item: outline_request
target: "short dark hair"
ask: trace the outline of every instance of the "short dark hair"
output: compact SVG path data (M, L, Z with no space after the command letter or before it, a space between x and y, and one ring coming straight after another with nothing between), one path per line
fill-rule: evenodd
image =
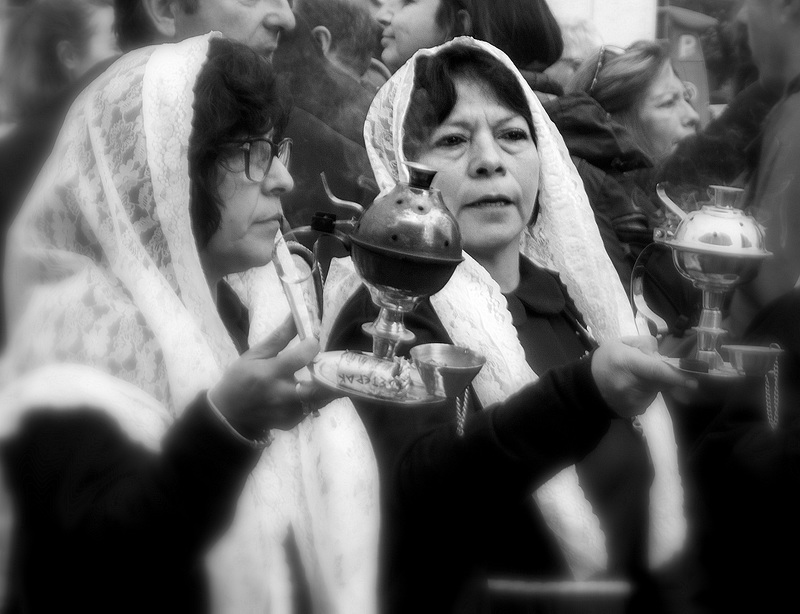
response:
M517 67L535 70L542 70L555 62L562 56L563 44L560 27L546 0L504 0L497 2L490 0L441 0L435 19L437 24L452 36L466 34L460 28L457 16L460 10L465 10L472 20L472 37L491 43L506 53Z
M114 0L114 9L115 13L114 28L118 46L124 52L154 43L158 40L159 35L153 23L145 10L142 0Z
M220 208L224 206L219 196L219 158L225 143L232 139L247 136L259 136L273 130L275 140L281 138L290 114L291 104L269 61L245 45L225 38L214 38L210 41L207 60L201 70L194 88L194 112L189 148L189 170L191 181L191 219L198 247L203 248L220 226Z
M404 124L405 135L403 145L404 153L408 159L413 160L419 155L421 148L435 129L445 121L457 103L456 78L464 78L481 83L496 96L499 102L524 118L535 142L535 132L530 108L523 88L514 73L499 60L485 50L466 45L454 45L432 56L421 56L417 59L414 88Z
M365 7L348 0L299 0L294 4L296 16L304 18L311 29L321 25L327 27L331 34L331 50L337 53L338 59L359 74L363 74L369 67L374 45L375 30L379 27Z

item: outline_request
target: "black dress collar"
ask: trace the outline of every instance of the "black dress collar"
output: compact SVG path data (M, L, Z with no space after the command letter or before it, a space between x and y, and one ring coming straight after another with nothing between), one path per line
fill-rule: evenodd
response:
M515 325L521 324L527 317L525 308L541 316L550 316L557 315L564 311L566 304L566 299L556 274L548 271L536 265L526 258L520 257L520 283L514 291L504 294L508 302L508 307Z

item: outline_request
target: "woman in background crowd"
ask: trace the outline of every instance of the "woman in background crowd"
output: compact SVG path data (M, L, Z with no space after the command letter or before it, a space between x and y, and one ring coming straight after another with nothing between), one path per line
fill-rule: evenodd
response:
M625 49L603 47L578 69L567 88L567 94L547 104L546 109L561 133L582 179L606 247L625 289L629 293L633 267L642 250L653 242L653 229L667 221L664 208L647 180L650 169L670 155L678 143L696 133L699 117L691 105L685 86L675 73L670 58L668 45L664 42L640 41ZM695 295L666 257L653 264L648 286L648 298L653 308L672 324L680 315L694 311Z

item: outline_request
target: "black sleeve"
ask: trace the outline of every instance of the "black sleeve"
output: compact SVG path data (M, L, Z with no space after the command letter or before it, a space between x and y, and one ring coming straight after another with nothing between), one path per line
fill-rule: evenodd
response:
M193 402L167 432L157 453L131 440L115 421L102 411L89 408L70 410L39 409L30 413L17 434L2 447L3 458L19 515L27 520L23 527L34 544L48 534L55 544L80 543L83 551L115 558L113 550L133 559L159 554L157 565L167 567L197 558L227 526L246 478L258 459L259 453L233 438L209 409L203 393Z
M547 372L534 384L527 386L501 404L470 414L463 438L456 435L455 403L427 406L392 407L376 402L355 401L355 405L372 441L385 489L384 496L388 504L409 511L416 506L441 511L464 509L465 497L470 499L469 509L480 515L479 502L490 504L494 496L522 496L566 466L581 458L594 447L607 430L612 414L601 397L590 373L590 356L579 361ZM361 323L372 319L378 312L363 288L347 303L338 317L327 349L368 349L369 339L361 329ZM406 317L405 323L417 336L415 343L451 342L428 302L424 301Z
M440 508L461 509L468 502L475 512L481 503L491 505L494 494L506 498L511 491L523 496L565 467L576 462L593 449L607 430L612 416L591 377L589 358L547 372L535 383L527 386L504 402L471 415L467 421L463 438L457 435L454 423L443 424L420 435L406 446L397 466L397 487L402 505L429 506L435 502Z

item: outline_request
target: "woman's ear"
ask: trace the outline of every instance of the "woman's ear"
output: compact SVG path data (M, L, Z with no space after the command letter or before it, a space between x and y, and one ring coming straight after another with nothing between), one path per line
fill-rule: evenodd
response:
M472 35L472 18L466 9L460 9L456 15L456 30L455 35L458 36L465 35L469 36Z
M176 35L175 16L175 0L141 0L145 10L150 20L154 27L160 35L169 40L173 39Z

